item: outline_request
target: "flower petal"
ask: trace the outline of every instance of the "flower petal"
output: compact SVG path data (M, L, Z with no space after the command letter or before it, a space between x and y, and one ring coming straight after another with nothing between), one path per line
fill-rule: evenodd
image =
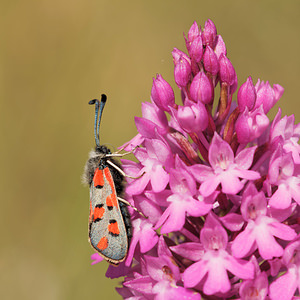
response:
M203 245L199 243L189 242L190 243L185 243L170 247L171 250L177 254L185 258L187 258L191 260L196 261L200 260L203 256L205 252L204 251Z
M235 257L240 258L246 256L252 247L255 241L255 237L251 232L249 229L248 231L246 226L246 229L239 234L234 240L232 244L232 252Z
M283 240L293 240L297 235L294 229L293 229L289 226L288 225L277 222L276 222L269 224L269 226L268 226L270 234L271 234Z
M206 180L209 176L210 177L214 175L214 173L211 167L205 165L201 165L197 164L190 167L189 169L191 173L198 182L202 182Z
M260 254L263 259L271 259L274 257L278 257L282 255L283 253L283 249L277 242L271 233L270 233L265 229L260 226L260 227L256 229L256 241L258 249Z
M155 168L155 172L151 174L150 173L150 178L153 191L156 193L158 193L164 190L167 185L169 181L169 174L163 169L162 165L156 165Z
M203 289L204 293L208 295L210 295L214 294L218 292L224 293L228 292L231 286L230 283L227 273L226 268L224 267L225 259L224 261L222 257L217 257L219 258L215 258L209 262L209 267L208 276L204 284Z
M230 171L224 171L226 172L222 172L219 176L219 179L221 183L222 187L222 192L228 194L236 194L242 189L244 185L241 182L238 177L234 176Z
M269 201L269 205L277 209L284 209L288 208L291 204L291 197L287 187L285 184L280 184L278 187L278 188L274 194L271 197Z
M229 144L226 142L215 132L209 149L209 161L213 169L216 169L220 164L220 163L224 164L229 165L234 162L234 154Z
M297 283L299 279L292 270L291 270L275 280L270 286L269 291L270 298L273 300L278 300L276 299L285 300L289 300L293 298L295 290L297 289Z
M254 277L254 272L255 270L254 265L252 262L236 258L232 257L233 256L228 256L227 258L227 262L226 267L231 273L243 279L253 279Z
M140 178L136 179L132 182L126 188L126 193L128 193L130 195L137 195L142 193L146 187L149 182L150 178L150 174L144 173Z
M214 177L211 177L201 184L199 191L200 191L201 195L205 196L203 197L207 197L209 196L215 191L218 186L220 182L220 179L216 176L212 176Z
M249 169L253 161L253 158L255 150L256 150L257 146L249 148L247 148L244 149L240 152L239 152L235 158L235 162L240 168L245 169Z
M197 285L200 282L207 272L208 271L207 266L207 262L202 260L200 261L195 263L190 266L185 270L183 274L183 278L184 286L187 287L193 287Z

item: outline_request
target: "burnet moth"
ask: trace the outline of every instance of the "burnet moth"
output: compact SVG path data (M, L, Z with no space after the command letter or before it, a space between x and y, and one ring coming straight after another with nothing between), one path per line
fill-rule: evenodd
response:
M95 105L95 114L94 133L96 146L94 151L90 152L90 157L85 165L84 180L90 185L90 202L89 225L89 240L93 248L105 259L112 264L117 265L125 259L127 254L132 235L130 217L127 207L126 201L120 198L124 191L124 174L119 163L111 157L120 155L111 152L106 146L100 145L99 134L99 130L102 113L107 99L106 95L102 94L101 101L94 99L89 102L90 105Z

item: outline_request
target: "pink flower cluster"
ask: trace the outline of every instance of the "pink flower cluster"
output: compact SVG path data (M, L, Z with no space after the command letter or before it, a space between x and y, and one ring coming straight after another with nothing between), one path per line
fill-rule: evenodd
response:
M176 48L172 51L174 66L174 79L181 92L182 105L176 104L173 90L160 74L154 79L151 94L151 102L142 103L142 117L135 118L138 133L127 145L126 150L133 150L138 162L122 160L124 172L138 179L128 179L126 191L128 201L144 214L147 219L132 210L133 236L126 261L116 268L109 266L107 277L125 276L122 288L117 289L124 299L258 299L287 300L299 295L300 287L300 148L299 144L300 124L294 125L294 116L281 116L280 109L272 122L266 115L284 93L280 85L258 80L255 85L250 77L241 85L236 94L237 101L232 101L238 86L236 71L227 56L225 44L212 21L208 19L201 30L195 21L185 38L187 54Z

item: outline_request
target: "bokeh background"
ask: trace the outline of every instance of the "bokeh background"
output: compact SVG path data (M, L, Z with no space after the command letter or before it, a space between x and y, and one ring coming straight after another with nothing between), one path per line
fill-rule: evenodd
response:
M104 92L109 96L101 126L101 142L119 146L136 135L134 116L141 116L140 105L142 101L149 101L152 79L158 72L176 89L173 77L173 65L171 53L173 46L185 51L183 35L195 20L203 26L208 17L214 21L227 46L228 55L236 69L240 86L250 74L255 82L259 78L283 85L286 91L280 102L284 114L295 114L298 123L300 111L299 105L300 1L230 1L183 1L171 0L133 1L75 0L71 1L51 0L1 1L0 54L1 169L0 188L1 203L0 230L0 299L73 299L120 299L114 288L119 281L105 278L106 262L90 266L90 256L93 252L87 241L87 228L89 190L81 184L81 176L88 153L94 145L93 133L94 109L86 103Z

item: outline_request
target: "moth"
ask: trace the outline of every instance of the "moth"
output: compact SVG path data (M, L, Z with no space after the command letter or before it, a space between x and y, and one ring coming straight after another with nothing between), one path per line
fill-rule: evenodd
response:
M89 225L89 240L92 247L105 259L113 265L117 265L125 259L127 254L132 234L130 215L128 211L126 201L121 198L124 191L124 174L119 163L112 158L119 155L111 152L110 149L103 145L100 145L99 132L100 124L103 111L107 98L105 94L102 94L101 101L94 99L89 102L90 105L95 105L95 114L94 133L96 146L94 151L91 152L85 167L84 180L90 187L90 202Z

